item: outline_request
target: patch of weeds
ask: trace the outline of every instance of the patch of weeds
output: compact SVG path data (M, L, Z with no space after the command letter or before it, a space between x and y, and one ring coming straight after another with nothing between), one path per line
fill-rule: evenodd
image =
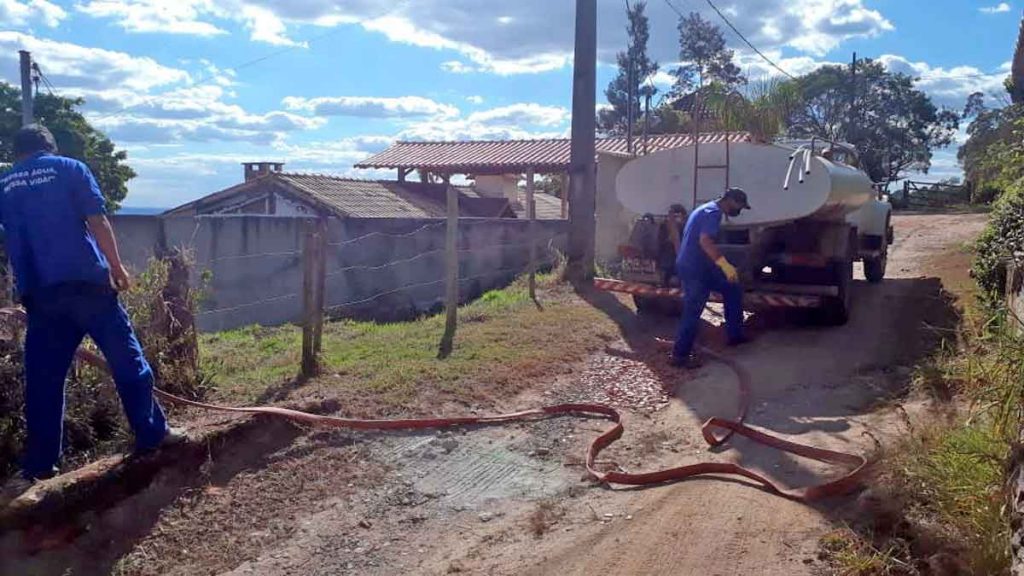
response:
M828 573L845 576L916 576L920 573L911 565L899 558L907 556L904 551L891 547L881 551L851 529L843 528L829 533L822 537L820 544L821 550L819 558L828 562L832 566Z
M983 421L949 428L926 429L909 441L910 445L894 454L890 478L892 488L908 496L908 516L918 518L921 524L932 523L941 527L946 540L955 546L963 549L963 557L976 574L1001 574L1009 565L1010 530L1003 506L1004 463L1008 455L1008 446L992 433L992 427Z

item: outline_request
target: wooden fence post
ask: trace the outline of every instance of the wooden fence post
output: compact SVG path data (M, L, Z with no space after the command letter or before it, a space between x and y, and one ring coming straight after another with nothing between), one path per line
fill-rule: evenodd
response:
M445 252L446 256L446 320L445 331L440 344L438 357L443 359L448 357L453 350L454 338L457 326L457 310L459 299L459 259L457 246L458 238L459 199L457 189L448 184L447 189L447 228ZM446 185L449 178L445 178Z
M308 221L303 246L303 303L304 307L303 322L302 357L301 373L303 377L314 377L319 374L320 368L319 356L324 316L323 312L325 273L325 224L323 220Z
M535 175L534 168L530 167L527 171L526 176L526 197L528 224L529 248L529 274L528 283L529 297L536 302L536 272L537 268L536 257L537 248L536 243L537 232L536 221L536 207L534 195L535 191Z

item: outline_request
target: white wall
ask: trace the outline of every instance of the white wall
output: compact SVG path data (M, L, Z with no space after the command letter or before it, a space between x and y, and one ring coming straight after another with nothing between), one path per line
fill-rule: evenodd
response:
M518 201L518 189L519 175L485 175L475 177L475 189L483 195L490 197L501 198L506 198L512 201Z

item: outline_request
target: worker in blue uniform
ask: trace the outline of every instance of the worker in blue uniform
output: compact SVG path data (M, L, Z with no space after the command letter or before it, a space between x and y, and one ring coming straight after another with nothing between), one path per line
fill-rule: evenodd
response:
M701 359L692 351L701 321L701 316L711 292L719 292L724 302L728 344L738 345L748 341L743 332L742 290L737 270L720 251L717 245L717 239L723 214L733 218L739 216L742 210L750 208L746 193L738 188L731 188L719 199L697 207L687 219L676 264L684 293L683 313L670 361L673 366L695 368L701 365Z
M106 357L135 440L136 452L144 452L186 439L182 431L169 428L163 411L153 394L154 376L124 308L120 305L117 292L129 289L131 280L121 261L113 231L105 213L105 200L89 168L79 161L58 155L53 135L42 125L28 125L17 132L13 142L15 165L0 177L0 221L4 226L7 254L14 272L18 294L27 311L28 323L25 345L25 413L27 436L21 476L5 486L4 495L23 492L35 481L56 475L62 449L65 380L75 353L85 335L89 335Z

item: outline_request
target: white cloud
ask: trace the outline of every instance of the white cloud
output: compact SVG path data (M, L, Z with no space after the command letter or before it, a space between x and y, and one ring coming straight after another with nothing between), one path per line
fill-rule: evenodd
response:
M980 91L990 95L998 96L1005 93L1003 83L1007 75L1005 72L987 73L972 66L960 66L949 68L933 67L924 62L913 62L901 56L886 54L878 58L889 70L908 75L916 79L916 86L927 93L937 105L958 109L962 108L967 97L972 93Z
M465 98L471 104L476 105L480 105L484 103L484 97L477 95L472 95Z
M221 70L205 59L195 63L202 67L202 79L208 82L196 86L194 77L185 70L165 66L151 59L119 52L42 39L14 32L0 32L0 78L11 82L18 78L17 48L30 49L60 94L85 99L84 111L90 122L102 129L117 143L162 143L238 141L267 145L280 141L286 133L318 129L327 121L281 110L254 113L228 101L232 98L233 72Z
M117 88L143 92L156 88L186 82L191 76L185 71L164 66L150 58L133 56L126 53L82 46L70 43L37 38L29 35L8 31L0 31L0 76L11 79L18 78L17 50L24 49L31 51L45 73L58 88L74 87L101 90Z
M575 11L573 1L523 0L516 2L482 2L478 0L417 0L413 2L385 3L374 0L176 0L172 10L179 30L192 30L199 35L221 29L212 21L223 19L241 22L251 31L252 40L279 45L299 45L287 35L290 28L301 25L331 26L356 25L396 42L456 54L441 67L451 73L491 73L501 75L540 73L569 67L572 58ZM786 46L812 56L821 56L848 39L871 38L895 29L880 11L865 7L865 0L761 0L757 2L722 0L718 5L762 50L778 50ZM117 19L122 26L141 30L141 25L123 16L130 11L136 20L159 22L168 17L156 13L168 4L162 0L88 0L86 14ZM678 57L677 15L662 1L647 4L651 23L651 54L660 61L672 61ZM625 44L624 17L621 0L599 0L599 54L603 61L612 61L615 52ZM708 9L701 9L704 17L720 25L720 18ZM726 31L731 46L739 43Z
M91 0L77 5L76 10L93 17L114 19L125 31L137 33L161 33L203 36L212 36L227 33L212 23L199 20L202 15L213 11L215 3L211 0L177 0L170 2L163 0L136 0L132 1L114 0Z
M979 8L979 11L986 14L991 14L1006 13L1011 11L1011 7L1009 3L1002 2L997 5L984 7Z
M467 120L471 123L486 124L529 125L549 127L562 125L568 121L571 116L566 108L553 106L545 106L533 103L520 103L470 114Z
M25 26L34 21L39 21L49 27L57 27L61 21L67 17L66 11L59 6L47 0L28 0L24 2L17 0L0 0L0 23L6 26L15 27Z
M397 135L397 140L428 141L533 139L542 138L559 138L567 136L570 114L565 108L541 105L534 103L519 103L511 105L475 112L465 117L441 119L412 123L401 129Z
M251 33L251 40L279 46L285 46L308 47L308 43L291 40L286 35L286 26L272 11L262 7L247 5L242 8L241 15Z
M430 99L418 96L392 97L366 97L345 96L341 97L325 97L315 98L287 97L281 102L287 109L307 111L322 116L346 116L372 118L398 118L432 116L430 117L449 117L459 115L459 110L453 106L437 102Z

